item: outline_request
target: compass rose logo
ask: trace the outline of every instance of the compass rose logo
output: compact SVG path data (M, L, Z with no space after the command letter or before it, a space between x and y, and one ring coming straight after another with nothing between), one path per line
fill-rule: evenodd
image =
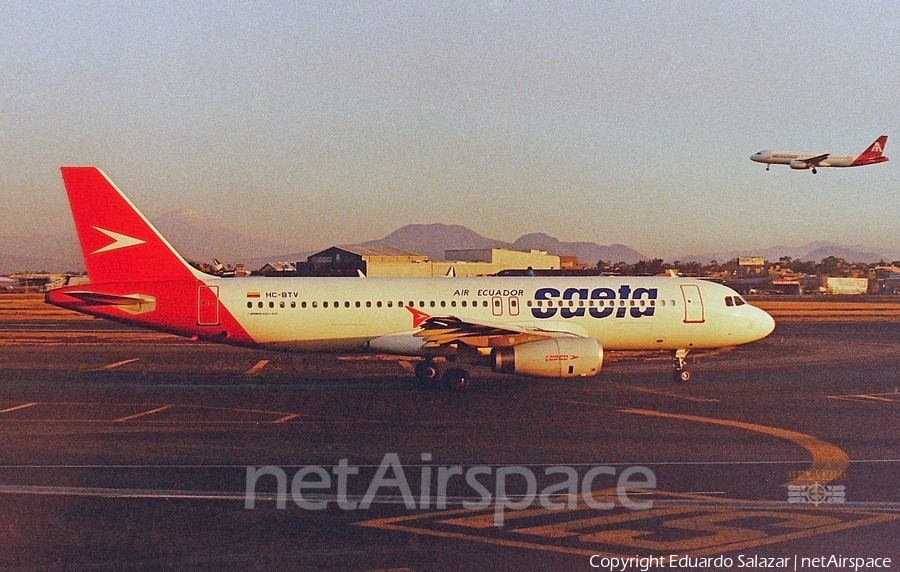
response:
M813 504L815 507L825 503L841 503L845 502L845 485L825 485L815 482L813 484L807 485L788 485L788 503L798 503Z

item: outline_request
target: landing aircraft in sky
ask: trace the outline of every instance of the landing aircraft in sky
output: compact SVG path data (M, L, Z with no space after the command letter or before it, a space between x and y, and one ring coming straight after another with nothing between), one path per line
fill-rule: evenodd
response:
M62 167L62 174L90 280L88 284L58 288L45 294L48 303L98 317L206 341L249 347L296 352L371 352L420 357L414 370L419 385L463 389L471 382L466 366L487 366L498 372L556 378L595 376L601 369L604 350L666 350L673 353L675 379L688 382L692 374L684 366L688 351L749 343L769 335L775 323L767 313L749 304L736 292L715 282L669 277L581 277L323 278L219 277L206 274L189 265L170 245L101 170L94 167Z
M749 158L753 161L767 164L766 171L770 168L771 164L780 164L789 165L791 169L802 170L811 169L813 174L817 173L817 167L851 167L871 165L888 161L888 157L882 156L887 139L887 135L882 135L859 155L837 155L829 153L807 153L803 152L763 150L756 153Z

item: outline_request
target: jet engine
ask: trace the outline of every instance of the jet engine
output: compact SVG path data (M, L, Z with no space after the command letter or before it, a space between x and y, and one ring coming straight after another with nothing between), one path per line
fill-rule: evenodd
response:
M800 160L792 160L789 164L791 169L800 170L808 169L810 166L808 163Z
M492 367L495 372L520 374L544 377L562 378L592 376L600 371L603 359L603 350L600 342L592 338L572 337L560 337L503 347L495 347L491 353L493 363Z

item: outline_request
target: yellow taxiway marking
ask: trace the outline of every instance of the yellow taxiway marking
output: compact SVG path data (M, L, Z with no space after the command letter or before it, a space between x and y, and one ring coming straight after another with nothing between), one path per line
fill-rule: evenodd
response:
M23 409L34 406L38 404L37 402L31 402L1 410L0 409L0 414L6 413L14 411Z
M849 465L849 456L837 446L807 434L774 427L732 420L638 409L620 409L620 411L633 414L697 422L738 428L752 431L788 440L806 449L812 455L813 461L809 469L810 474L843 474ZM808 480L798 479L785 483L785 486L795 484L808 484ZM827 484L832 478L819 483Z
M638 551L650 551L656 555L704 557L823 535L900 519L899 514L820 507L796 507L770 501L749 501L693 494L656 491L663 498L654 502L654 507L647 510L605 513L585 506L579 501L577 509L535 508L506 513L503 530L493 526L494 510L476 511L466 509L433 511L357 522L353 525L392 531L479 542L487 544L583 556L620 557L632 556ZM594 497L606 494L611 498L615 491L594 491ZM548 519L543 523L534 521L542 516ZM481 531L503 531L486 534Z
M259 360L253 367L249 369L244 373L249 376L258 374L269 362L269 360Z
M143 412L127 416L114 420L114 422L123 422L139 418L156 413L166 410L174 406L172 405L166 405L159 407Z
M286 415L272 422L273 423L284 423L288 421L296 418L300 416L300 414L295 413L293 414Z

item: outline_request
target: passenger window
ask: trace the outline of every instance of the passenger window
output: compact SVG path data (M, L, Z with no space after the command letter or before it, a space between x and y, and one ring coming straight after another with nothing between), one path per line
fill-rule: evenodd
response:
M371 301L366 301L366 307L369 308L373 305L372 304Z
M250 301L247 302L247 307L250 308L254 307L253 306L253 303Z
M285 302L281 301L279 304L280 308L285 308Z
M259 302L258 303L258 308L262 308L264 307L264 303L261 301Z
M376 304L377 307L380 308L382 307L382 303L381 301L377 301Z
M446 307L446 301L442 300L440 303L441 308L442 307Z
M270 301L269 304L269 308L274 308L274 302Z
M317 308L317 303L318 302L314 301L312 303L312 308ZM327 303L326 304L327 306Z
M344 304L345 308L349 308L350 307L350 303L351 302L347 301L346 300Z
M293 301L290 303L290 307L292 308L296 308L296 303L297 302Z

